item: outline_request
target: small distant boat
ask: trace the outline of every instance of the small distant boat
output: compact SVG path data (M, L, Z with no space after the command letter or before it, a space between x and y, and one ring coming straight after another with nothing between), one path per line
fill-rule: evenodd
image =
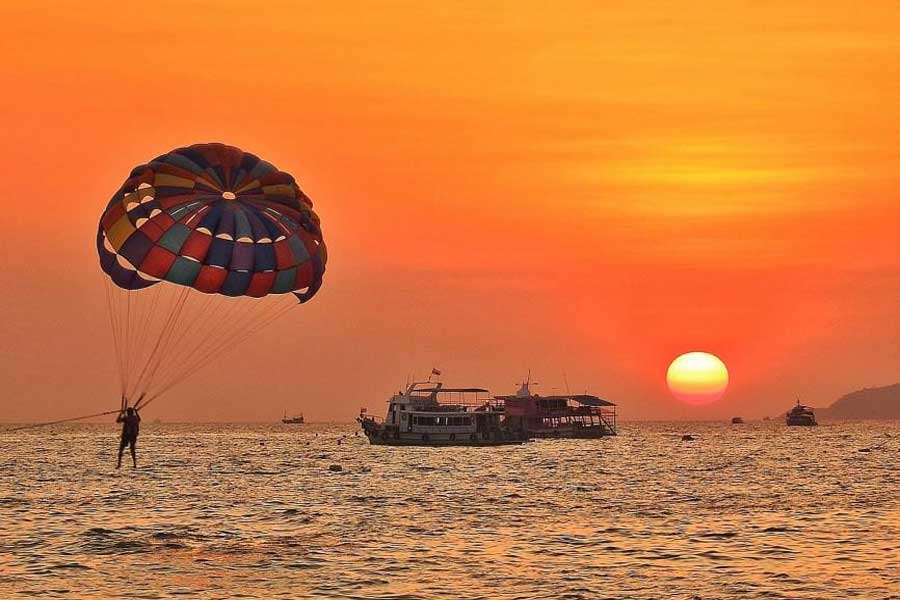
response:
M731 419L731 424L743 424L744 422L745 421L741 418L743 417L736 416Z
M304 424L305 422L304 417L302 413L298 415L291 416L289 417L285 411L282 421L283 424Z
M768 416L764 416L763 419L763 421L770 421L770 417Z
M786 424L789 426L816 426L817 424L814 412L812 408L807 406L801 405L798 398L796 406L786 413Z

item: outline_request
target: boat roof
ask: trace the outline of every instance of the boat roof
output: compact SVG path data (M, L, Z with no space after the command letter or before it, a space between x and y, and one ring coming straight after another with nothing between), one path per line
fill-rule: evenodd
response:
M411 390L412 392L431 393L448 393L452 392L465 393L486 393L490 391L483 388L452 388L437 387L433 388L418 388Z
M584 394L578 395L558 395L544 396L534 395L530 398L540 399L544 399L573 401L580 404L588 406L616 406L615 404L596 396ZM522 396L510 395L504 396L494 396L494 398L501 400L520 399Z

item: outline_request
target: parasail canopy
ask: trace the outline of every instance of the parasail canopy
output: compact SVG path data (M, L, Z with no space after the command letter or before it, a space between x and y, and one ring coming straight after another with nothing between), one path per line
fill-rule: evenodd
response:
M211 294L258 297L293 292L302 303L310 299L321 286L327 256L317 215L313 212L312 201L302 192L291 175L236 147L213 143L176 149L136 168L111 199L99 222L97 243L102 269L118 287L130 290L141 289L163 281Z
M179 148L135 168L109 202L99 221L97 247L105 283L124 403L142 407L207 364L217 360L295 305L291 292L301 304L311 299L321 287L327 256L318 215L292 176L254 155L218 142ZM222 359L222 367L232 365Z

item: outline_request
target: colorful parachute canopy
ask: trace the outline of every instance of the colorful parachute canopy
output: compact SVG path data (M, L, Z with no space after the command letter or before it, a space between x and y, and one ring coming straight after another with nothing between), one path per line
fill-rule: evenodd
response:
M176 149L134 169L110 201L101 218L96 242L102 268L118 287L134 291L164 281L211 294L258 297L293 292L302 303L310 299L321 287L327 255L317 215L313 212L311 200L300 190L293 177L254 155L224 144L210 143Z
M234 360L223 360L226 353L245 347L253 332L261 330L297 305L290 292L302 303L313 297L321 286L327 255L317 215L313 212L311 200L299 189L293 177L255 156L232 146L212 143L176 149L134 169L110 201L99 221L97 245L104 281L123 401L140 408L212 362L222 369L233 368Z

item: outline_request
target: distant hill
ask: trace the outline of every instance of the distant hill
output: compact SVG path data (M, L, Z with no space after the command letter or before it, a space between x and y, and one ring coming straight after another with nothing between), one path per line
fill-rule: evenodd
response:
M829 407L816 409L817 418L834 419L893 419L900 420L900 383L888 386L873 388L867 388L847 394L838 399Z

